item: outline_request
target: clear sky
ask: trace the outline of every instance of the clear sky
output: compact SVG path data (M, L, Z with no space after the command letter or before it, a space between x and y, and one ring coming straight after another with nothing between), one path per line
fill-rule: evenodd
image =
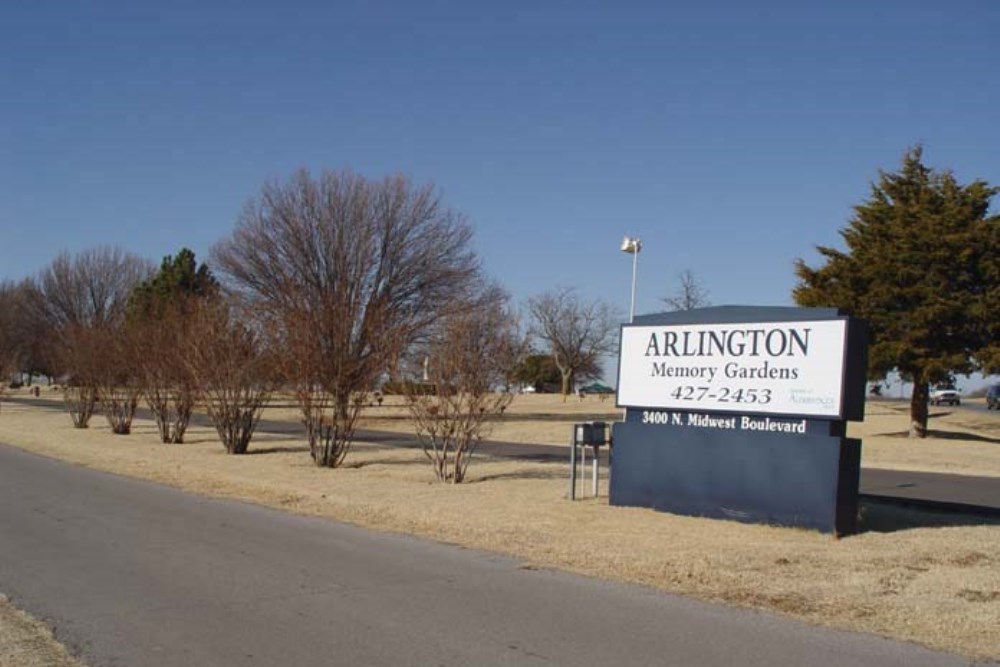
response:
M586 297L605 298L627 312L632 263L618 248L624 233L641 236L637 312L656 311L659 299L676 289L678 271L691 268L715 304L789 305L795 258L815 259L814 244L832 244L881 168L894 170L907 147L923 141L928 164L952 168L962 182L980 177L1000 185L1000 2L989 0L642 2L441 0L424 2L201 0L193 1L4 0L0 5L0 278L20 278L41 268L60 251L114 243L155 260L188 245L201 256L231 229L241 206L266 180L287 178L296 168L350 168L373 178L397 171L440 187L446 202L469 216L485 266L518 299L558 286L576 286Z

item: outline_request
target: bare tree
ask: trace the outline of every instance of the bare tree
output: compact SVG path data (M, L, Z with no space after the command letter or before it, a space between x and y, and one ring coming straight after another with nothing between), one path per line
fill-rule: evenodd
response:
M208 412L227 454L242 454L246 453L263 410L274 388L274 373L261 333L244 314L238 316L229 304L218 301L208 303L198 310L192 322L193 336L189 339L184 361L206 403Z
M493 292L473 308L458 308L444 316L425 345L421 346L420 353L427 360L426 369L428 380L434 388L433 392L423 391L418 383L407 383L407 403L425 454L432 463L437 479L442 482L460 483L465 480L468 467L477 446L488 433L492 420L500 417L514 396L503 388L528 349L525 338L520 334L516 317L505 307L506 296L498 291Z
M26 378L26 385L31 386L35 376L46 375L50 384L58 373L54 354L53 339L50 328L45 321L31 305L33 291L33 279L27 278L16 285L16 293L15 326L20 362L18 368Z
M615 343L619 320L611 306L601 301L584 301L571 288L563 288L528 299L528 308L534 323L534 332L546 345L562 377L561 392L565 398L571 393L573 383L580 371L598 365L601 357L611 352Z
M678 274L679 288L675 294L661 299L670 310L677 311L693 310L711 305L709 299L709 292L703 288L690 269L686 269Z
M401 175L373 182L350 172L324 172L314 179L303 169L286 182L267 185L243 210L233 235L213 249L214 260L234 288L244 293L257 309L268 316L271 328L282 342L282 366L300 404L313 458L318 466L337 467L343 460L353 441L358 409L378 375L433 323L447 303L461 299L478 274L478 262L471 248L471 230L461 215L445 207L433 187L415 187Z
M88 426L97 393L98 372L103 372L107 375L121 370L121 362L115 362L116 368L100 368L101 361L94 356L113 344L104 339L122 325L129 296L137 284L149 274L150 266L147 261L114 247L105 246L84 251L74 256L63 252L31 282L26 299L31 318L37 322L43 322L55 340L55 358L59 360L60 371L68 375L64 396L75 427L84 428Z
M5 281L0 283L0 404L3 399L12 375L19 368L19 363L21 342L18 338L17 323L17 314L20 307L19 301L20 297L17 287L12 283Z
M123 321L129 297L137 284L149 275L152 267L148 261L124 251L117 247L102 246L80 252L75 257L63 252L37 276L35 285L39 293L36 303L49 327L55 332L68 324L96 328L114 325Z
M47 375L50 383L61 373L59 369L59 341L54 328L46 319L43 295L39 289L35 278L27 278L16 284L16 307L13 312L20 371L27 375L27 383L30 387L35 375Z
M98 392L99 356L94 352L104 343L101 339L102 330L75 324L68 324L61 327L57 335L57 343L54 352L58 367L62 369L70 369L65 378L63 386L63 399L74 426L81 429L89 427L90 420L97 407Z

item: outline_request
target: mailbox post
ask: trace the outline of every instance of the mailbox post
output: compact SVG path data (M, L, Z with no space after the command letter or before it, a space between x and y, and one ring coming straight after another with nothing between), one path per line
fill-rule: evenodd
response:
M591 446L593 450L592 475L592 496L597 498L598 492L599 466L599 449L601 445L610 444L607 424L603 422L586 422L574 424L571 442L570 459L570 483L569 500L575 500L578 474L578 459L584 471L586 467L586 447ZM579 447L580 452L579 457L577 453Z

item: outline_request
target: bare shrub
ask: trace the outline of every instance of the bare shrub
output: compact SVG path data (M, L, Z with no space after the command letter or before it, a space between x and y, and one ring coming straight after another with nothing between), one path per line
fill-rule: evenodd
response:
M282 376L290 386L299 406L313 461L320 467L339 467L351 449L357 422L364 404L368 402L372 379L378 373L375 363L382 359L373 349L359 359L352 359L334 351L329 340L315 332L322 331L330 333L342 328L343 324L327 322L325 326L315 324L320 314L285 313L278 328L277 348L281 350L278 361ZM388 331L378 343L381 350L391 344ZM375 326L374 320L369 318L370 325Z
M128 320L134 343L133 363L138 375L141 392L153 415L161 441L170 444L182 443L198 396L196 380L182 359L193 342L192 320L205 303L218 297L218 284L209 268L204 263L199 266L191 249L183 248L174 256L165 256L157 272L136 287L128 302Z
M425 367L428 382L433 385L434 391L411 390L407 392L407 404L426 456L432 463L437 479L442 482L461 483L466 479L467 470L477 446L489 432L492 420L500 418L514 396L508 391L499 391L528 350L525 340L519 333L516 318L504 307L505 297L494 291L488 299L472 308L462 308L446 314L421 350L428 361ZM406 387L417 388L423 385L407 382Z
M131 427L137 407L140 394L139 378L135 370L134 339L132 330L122 325L111 328L91 329L94 334L91 345L90 353L93 357L92 362L92 378L100 408L114 434L127 435L131 433Z
M26 301L34 327L44 326L53 339L52 357L59 372L68 375L64 397L75 427L87 428L98 394L98 381L105 382L105 393L111 403L106 413L114 428L123 429L129 400L127 396L118 397L118 389L113 389L115 374L123 371L122 361L115 361L119 353L116 343L108 337L122 326L129 297L134 287L151 272L149 262L114 247L97 247L72 256L63 252L28 285ZM112 368L102 368L110 353Z
M184 361L206 403L208 413L228 454L246 454L263 409L274 388L273 369L265 350L263 338L258 330L236 315L231 307L221 302L207 304L197 312L192 322L192 336L188 342Z
M74 426L81 429L88 428L90 420L95 410L97 398L97 390L94 386L86 385L74 385L68 384L63 386L63 399Z
M75 428L85 429L89 427L90 420L96 409L98 397L97 383L99 355L94 352L102 345L100 330L86 326L75 324L66 324L59 330L58 345L54 350L59 368L70 369L63 385L63 399Z
M182 443L198 397L196 381L188 365L181 360L191 343L191 327L189 321L180 330L160 321L148 321L134 325L133 331L136 337L136 349L133 359L141 394L153 415L161 442L168 444Z
M268 185L244 208L232 237L215 247L213 257L234 288L243 293L260 312L266 313L278 340L284 380L295 389L313 458L318 466L335 467L342 463L353 441L358 412L377 377L438 317L446 303L462 298L478 274L478 263L471 249L471 230L459 214L443 206L433 187L416 188L401 176L371 182L353 173L324 172L315 180L304 169L287 182Z

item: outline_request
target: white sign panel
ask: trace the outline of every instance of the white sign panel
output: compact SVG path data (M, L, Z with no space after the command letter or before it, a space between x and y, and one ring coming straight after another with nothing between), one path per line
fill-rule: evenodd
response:
M831 417L841 416L847 323L844 319L800 322L627 326L622 329L617 405L627 407Z

